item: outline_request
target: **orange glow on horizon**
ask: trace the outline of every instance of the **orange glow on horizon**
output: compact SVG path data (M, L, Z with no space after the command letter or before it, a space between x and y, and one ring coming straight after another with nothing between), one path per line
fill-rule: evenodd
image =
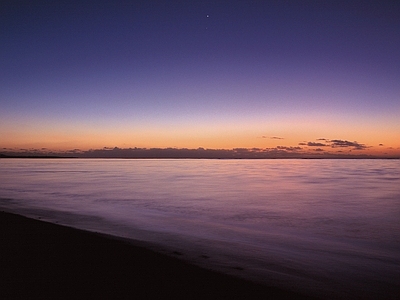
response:
M244 121L240 123L230 122L219 122L198 124L194 122L186 122L162 126L158 124L131 124L126 122L116 123L92 123L88 122L78 123L58 123L54 121L45 123L34 120L26 124L14 124L10 122L5 126L0 127L0 147L10 149L40 149L45 148L52 151L66 151L76 149L84 151L91 149L101 149L105 147L132 148L179 148L196 149L200 147L207 149L261 148L260 149L283 147L299 147L303 149L294 149L300 153L311 153L320 154L325 152L334 153L359 154L391 156L400 156L400 131L390 126L393 122L376 126L370 123L338 123L323 117L308 121L300 118L293 117L289 119L276 120L263 120L256 119L252 122ZM340 140L358 143L364 147L361 151L352 147L337 147L333 148L323 139L332 140ZM319 147L314 144L310 147L307 143L318 143L327 145Z

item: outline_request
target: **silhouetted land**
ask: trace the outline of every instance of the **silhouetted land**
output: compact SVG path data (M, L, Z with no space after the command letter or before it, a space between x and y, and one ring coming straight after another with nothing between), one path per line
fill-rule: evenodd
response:
M131 244L125 241L107 236L27 218L18 215L0 212L0 299L7 299L172 299L310 299L287 291L261 285L214 272L184 262L175 258L157 253Z
M45 155L43 156L25 155L8 155L0 154L0 158L40 158L44 159L49 158L72 158L74 157L70 157L54 156L49 156Z
M169 152L159 152L151 150L147 150L135 153L136 152L121 152L121 153L109 151L110 152L86 152L70 156L59 154L61 155L30 155L4 154L0 153L0 158L18 158L41 159L62 159L83 158L94 159L98 158L105 159L109 158L110 159L400 159L400 157L394 156L383 156L361 155L346 155L342 154L330 155L322 155L316 156L282 153L277 155L273 154L252 152L246 153L236 153L231 150L207 150L206 153L194 152L197 150L183 150L179 149Z

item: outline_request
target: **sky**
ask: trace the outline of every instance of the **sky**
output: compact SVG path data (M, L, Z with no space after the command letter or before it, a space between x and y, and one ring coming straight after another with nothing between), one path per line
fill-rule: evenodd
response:
M0 5L0 153L54 153L136 148L147 149L249 149L271 153L321 155L342 154L390 156L400 157L400 1L117 1L33 1L3 0Z

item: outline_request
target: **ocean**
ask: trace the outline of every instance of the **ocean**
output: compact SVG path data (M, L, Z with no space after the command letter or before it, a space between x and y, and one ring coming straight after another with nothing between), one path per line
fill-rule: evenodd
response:
M214 270L323 298L396 299L400 298L400 160L370 159L282 159L248 160L160 159L0 159L0 209L69 226L135 240L157 250Z

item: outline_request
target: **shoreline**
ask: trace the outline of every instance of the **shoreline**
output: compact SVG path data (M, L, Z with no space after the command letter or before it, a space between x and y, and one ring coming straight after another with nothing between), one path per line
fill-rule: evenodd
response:
M182 299L310 299L309 295L300 295L290 291L267 286L195 266L174 257L158 253L140 246L134 245L117 237L91 232L29 218L19 215L2 211L0 217L0 295L2 299L40 298L45 299L55 298L72 299L94 298L107 299L163 299L167 298Z

